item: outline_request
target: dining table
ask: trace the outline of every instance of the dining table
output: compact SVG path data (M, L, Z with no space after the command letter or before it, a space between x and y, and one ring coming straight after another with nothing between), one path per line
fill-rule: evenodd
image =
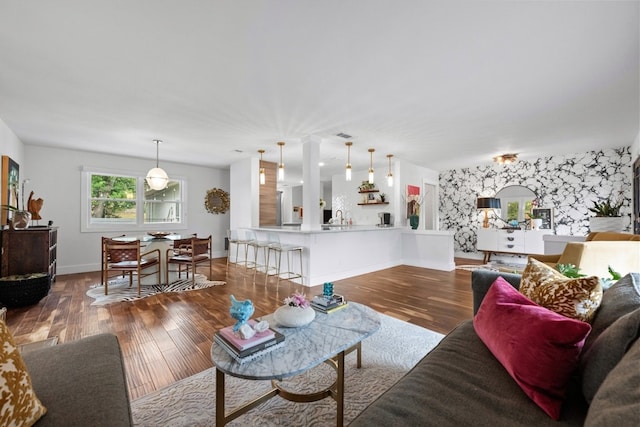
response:
M173 241L181 239L191 237L191 235L183 235L167 232L150 232L143 235L126 235L114 238L113 240L128 242L139 240L141 242L142 252L147 252L158 249L160 253L160 283L156 283L156 274L146 276L141 279L141 285L151 286L156 285L167 285L179 279L176 271L169 271L169 283L164 283L166 277L167 265L167 258L166 260L167 251L173 247Z

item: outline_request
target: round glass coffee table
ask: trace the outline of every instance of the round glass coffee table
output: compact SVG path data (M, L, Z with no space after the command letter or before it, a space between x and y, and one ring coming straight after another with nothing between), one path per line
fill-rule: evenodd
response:
M329 314L317 313L314 321L304 327L288 328L278 325L272 313L259 320L267 320L272 328L285 336L284 346L274 350L252 361L241 364L237 362L222 348L214 342L211 349L211 357L216 370L216 426L222 426L264 402L277 395L294 402L310 402L330 397L336 401L337 411L336 425L342 426L344 409L344 361L345 355L357 350L357 368L361 367L361 342L380 328L380 318L376 311L362 304L349 302L348 307ZM324 390L308 395L301 395L288 392L277 385L274 380L279 380L306 372L321 363L328 363L336 369L337 377L336 382ZM225 374L249 380L272 380L273 387L270 391L227 414L225 410Z

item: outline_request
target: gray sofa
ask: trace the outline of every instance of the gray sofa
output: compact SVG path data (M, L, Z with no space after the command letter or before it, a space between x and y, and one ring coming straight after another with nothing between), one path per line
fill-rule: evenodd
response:
M75 341L28 352L23 355L36 395L47 409L47 412L34 426L133 426L124 369L120 346L115 335L101 334Z
M352 422L351 426L550 426L568 425L617 426L640 425L640 342L637 338L640 333L640 273L626 276L604 293L603 300L592 324L593 328L585 343L580 362L569 388L567 398L563 405L560 421L554 421L529 399L476 334L471 320L465 321L450 333L404 377L369 406ZM492 283L500 275L518 289L521 276L478 269L471 274L475 313ZM606 347L605 366L599 366L596 373L605 378L602 384L593 385L594 368L585 361L585 354L594 354L600 347ZM585 399L585 384L593 389L594 398L590 406ZM620 344L616 346L606 341L607 337Z

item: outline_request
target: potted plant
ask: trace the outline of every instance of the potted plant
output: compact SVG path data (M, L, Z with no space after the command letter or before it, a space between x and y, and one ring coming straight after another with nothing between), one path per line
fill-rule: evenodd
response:
M381 193L379 194L380 200L380 202L384 203L386 199L386 195L385 193Z
M24 180L22 183L22 203L23 209L20 208L19 197L19 192L17 189L15 183L12 187L17 206L7 205L2 205L2 208L12 212L11 223L11 228L20 230L28 228L31 220L31 214L26 208L24 200L24 191L25 183L29 180Z
M533 213L533 209L528 215L529 217L531 230L539 230L542 226L543 222L543 218L538 214Z
M623 199L615 200L615 201L610 198L603 201L593 201L593 207L589 208L589 211L595 213L595 217L589 217L589 223L590 231L608 231L621 232L623 228L622 218L620 215L620 210L623 204Z

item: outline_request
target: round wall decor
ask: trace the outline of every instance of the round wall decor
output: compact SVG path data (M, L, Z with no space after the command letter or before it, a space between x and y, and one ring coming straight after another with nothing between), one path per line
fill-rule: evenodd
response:
M207 191L205 198L205 206L207 211L214 214L225 213L229 210L230 204L229 194L225 190L214 188Z

